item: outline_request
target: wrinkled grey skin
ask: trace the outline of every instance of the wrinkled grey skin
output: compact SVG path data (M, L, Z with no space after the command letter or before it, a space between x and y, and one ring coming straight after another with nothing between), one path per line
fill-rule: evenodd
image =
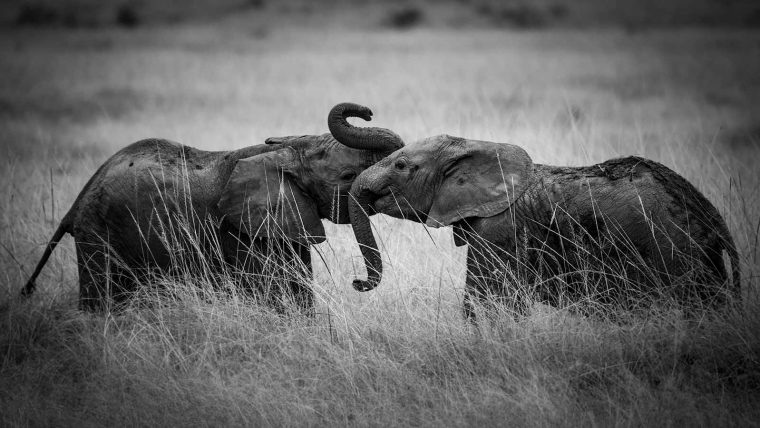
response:
M470 140L441 135L407 145L363 172L352 185L351 222L367 265L368 280L354 280L354 288L363 292L375 288L381 280L382 264L366 215L380 213L425 223L432 227L453 226L456 245L468 245L464 315L474 320L473 299L502 301L519 314L526 312L526 293L553 305L590 296L598 302L633 307L637 298L667 286L668 295L685 304L719 306L739 296L740 281L738 255L726 224L714 206L684 178L657 162L637 157L622 158L587 167L561 167L533 164L525 150L513 145ZM730 276L723 261L723 249L731 262ZM519 292L516 283L531 285L530 292Z
M108 298L121 303L138 286L140 274L157 270L165 272L182 271L172 259L188 266L211 265L217 273L222 268L256 275L242 275L248 278L268 278L271 285L271 275L283 275L290 290L260 290L266 285L247 285L251 291L266 291L268 301L281 311L283 297L293 298L302 309L311 312L314 292L302 280L311 276L310 245L325 240L321 218L338 223L348 223L347 193L357 174L404 144L392 131L378 128L356 128L347 123L346 117L359 117L370 121L372 113L368 108L345 102L334 107L327 118L331 134L267 138L266 143L233 151L203 151L162 139L147 139L129 145L108 159L89 180L60 224L23 292L26 296L33 292L36 279L57 243L69 232L75 239L80 286L80 308L99 309Z

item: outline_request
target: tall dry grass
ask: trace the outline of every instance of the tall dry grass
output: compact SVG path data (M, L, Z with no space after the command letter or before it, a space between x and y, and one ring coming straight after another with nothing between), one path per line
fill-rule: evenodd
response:
M749 32L681 30L628 34L614 30L527 32L420 30L403 33L369 31L273 30L263 39L238 16L221 26L189 25L134 33L112 30L57 32L12 32L0 40L0 64L7 79L0 87L3 110L0 202L0 264L3 277L0 337L0 416L8 425L459 425L752 425L757 423L759 327L756 293L758 262L758 149L753 132L760 70L757 34ZM745 311L689 321L675 311L660 311L630 323L610 323L540 306L519 323L502 313L476 328L461 320L461 294L464 281L464 249L453 246L450 231L383 217L373 219L387 267L382 286L372 293L356 294L349 285L354 276L363 274L362 262L349 227L326 224L328 241L313 248L316 317L279 316L239 292L198 292L210 285L196 275L159 278L163 293L146 286L133 304L117 312L90 314L76 311L77 278L72 242L66 240L52 257L31 300L16 297L58 221L97 166L119 147L147 136L167 137L203 149L232 149L259 143L269 136L326 132L325 113L340 101L357 101L374 109L376 125L392 128L407 141L439 133L520 144L539 163L581 165L633 153L660 161L691 180L722 212L742 252Z

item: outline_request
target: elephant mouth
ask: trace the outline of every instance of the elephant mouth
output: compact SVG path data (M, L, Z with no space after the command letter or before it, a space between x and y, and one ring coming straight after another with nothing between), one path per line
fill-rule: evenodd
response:
M424 222L426 219L427 215L414 209L406 199L393 194L391 191L387 194L382 196L375 200L373 206L375 213L382 213L393 217Z
M389 193L384 195L377 198L372 205L376 212L380 212L382 213L389 214L389 212L387 211L398 210L398 201L396 197L391 193Z

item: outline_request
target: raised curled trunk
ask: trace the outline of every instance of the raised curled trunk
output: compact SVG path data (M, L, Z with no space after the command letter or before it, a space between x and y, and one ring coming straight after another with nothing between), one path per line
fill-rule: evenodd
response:
M369 122L372 117L372 112L369 108L353 103L342 103L335 106L328 115L328 126L331 133L336 140L348 147L372 152L373 162L403 147L404 143L398 135L388 129L373 127L355 127L348 123L347 117L359 117ZM353 184L349 201L349 212L350 220L367 268L368 280L355 279L352 284L357 291L368 291L374 289L380 282L382 275L382 261L372 232L368 215L373 214L373 195L366 185L367 177L360 176Z
M364 259L368 275L367 280L354 279L353 284L354 289L361 291L370 291L379 285L382 277L382 263L381 256L372 232L370 221L368 215L373 213L374 209L372 205L373 201L372 194L363 183L367 181L360 176L352 187L351 195L349 205L349 214L353 230Z
M392 131L384 128L372 127L355 127L348 123L347 117L360 117L366 121L370 121L372 117L372 112L369 108L353 103L341 103L332 108L328 116L328 126L331 133L337 141L349 147L357 149L390 153L404 146L403 142L399 136Z

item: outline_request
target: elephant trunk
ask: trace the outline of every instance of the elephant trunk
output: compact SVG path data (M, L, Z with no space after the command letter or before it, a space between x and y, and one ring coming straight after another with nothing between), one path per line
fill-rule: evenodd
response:
M355 127L348 123L347 117L360 117L366 121L370 121L373 113L369 108L353 103L341 103L332 108L328 116L328 126L331 133L337 141L348 147L364 150L381 152L388 154L404 146L402 139L392 131L383 128L373 127Z
M354 183L352 187L349 199L349 213L351 224L365 263L368 275L367 280L354 279L353 286L357 291L370 291L377 287L381 281L383 268L381 256L372 232L370 221L368 216L374 213L374 209L373 205L374 199L373 194L366 185L367 179L365 174L361 174Z

